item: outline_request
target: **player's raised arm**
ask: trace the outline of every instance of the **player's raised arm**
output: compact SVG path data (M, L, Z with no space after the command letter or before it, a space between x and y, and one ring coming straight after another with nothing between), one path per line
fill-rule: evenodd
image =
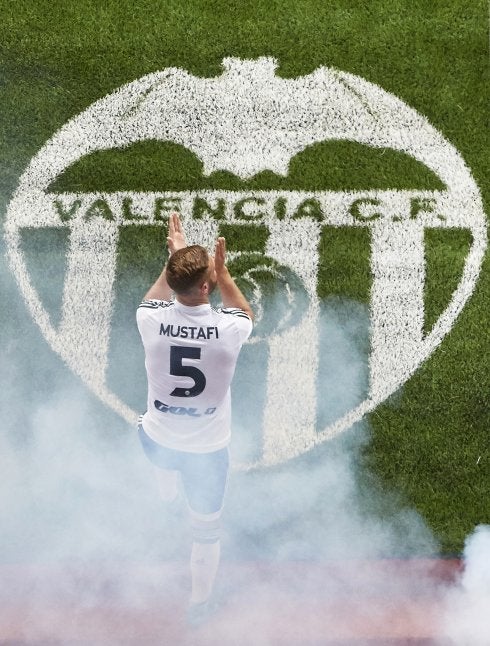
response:
M176 251L187 246L186 240L179 214L175 213L169 216L168 235L167 240L170 256ZM170 300L172 293L166 279L166 264L159 277L145 295L143 300L149 300L153 299L160 300Z
M217 280L217 285L220 291L224 307L233 307L241 309L247 313L253 321L254 315L250 305L245 297L240 290L231 276L225 264L226 258L226 243L225 238L221 237L216 242L214 261Z

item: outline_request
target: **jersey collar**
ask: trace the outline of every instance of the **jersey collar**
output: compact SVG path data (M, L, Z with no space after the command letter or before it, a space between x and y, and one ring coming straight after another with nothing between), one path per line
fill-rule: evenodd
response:
M174 304L176 309L181 311L187 314L194 315L198 315L210 311L211 307L210 303L206 303L198 305L192 306L185 305L181 303L175 298Z

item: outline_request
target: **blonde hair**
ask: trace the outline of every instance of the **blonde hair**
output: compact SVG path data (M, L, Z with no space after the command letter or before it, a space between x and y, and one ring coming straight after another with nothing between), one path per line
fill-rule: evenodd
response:
M190 291L195 287L201 284L206 278L209 267L209 256L207 250L203 247L199 245L192 245L174 252L169 258L166 269L166 274L167 282L171 289L177 294L184 294Z

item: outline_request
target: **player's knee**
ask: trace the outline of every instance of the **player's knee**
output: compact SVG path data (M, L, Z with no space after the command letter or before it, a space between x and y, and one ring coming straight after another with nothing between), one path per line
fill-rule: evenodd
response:
M175 502L178 498L179 491L178 484L178 472L176 471L165 470L155 467L154 470L156 476L159 495L162 501L167 504Z
M163 503L167 505L172 504L177 502L179 498L179 492L176 486L170 489L165 487L159 486L158 489L159 496Z
M212 514L197 514L191 511L191 528L193 541L199 543L214 543L220 540L221 521L220 520L221 512L217 512Z

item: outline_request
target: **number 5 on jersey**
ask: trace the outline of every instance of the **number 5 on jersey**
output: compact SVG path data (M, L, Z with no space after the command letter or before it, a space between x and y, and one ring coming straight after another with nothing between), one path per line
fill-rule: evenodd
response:
M182 364L184 359L200 359L201 355L201 348L189 347L171 346L170 351L170 374L174 376L183 376L191 378L194 382L193 386L189 388L175 388L170 394L171 396L184 397L193 397L202 393L206 385L206 378L203 372L196 367Z

